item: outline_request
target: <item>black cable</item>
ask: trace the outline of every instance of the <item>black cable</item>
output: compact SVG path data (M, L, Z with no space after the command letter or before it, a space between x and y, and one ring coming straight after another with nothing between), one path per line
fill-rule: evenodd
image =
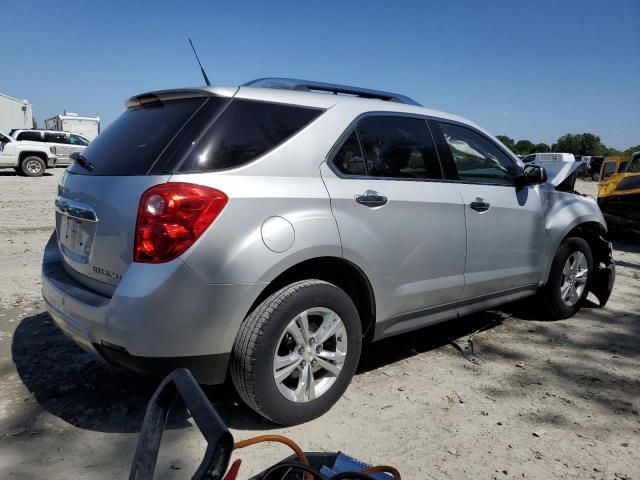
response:
M269 468L264 474L262 478L264 480L268 480L274 473L278 471L286 468L292 470L300 470L311 474L315 478L319 480L329 480L329 478L323 475L316 470L308 466L298 462L293 462L282 462L275 465ZM370 480L370 477L367 477L367 480Z

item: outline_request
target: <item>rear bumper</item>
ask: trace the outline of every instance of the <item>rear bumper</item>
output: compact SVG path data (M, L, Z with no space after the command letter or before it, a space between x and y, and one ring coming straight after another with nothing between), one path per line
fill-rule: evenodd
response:
M223 382L230 353L238 330L252 303L264 286L260 284L210 285L205 283L179 260L159 265L132 264L111 297L107 297L85 287L76 281L65 271L55 237L53 234L45 250L42 272L42 294L52 319L65 334L86 350L107 361L141 373L163 375L175 367L189 367L200 382L210 384Z
M131 355L124 350L105 345L97 347L100 357L108 363L142 374L162 378L177 368L187 368L200 383L210 385L223 383L225 379L230 355L229 353L197 356L179 357L139 357Z

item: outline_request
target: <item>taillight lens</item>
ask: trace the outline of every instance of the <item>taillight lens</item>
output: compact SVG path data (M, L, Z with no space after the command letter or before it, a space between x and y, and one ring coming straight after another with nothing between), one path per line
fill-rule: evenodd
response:
M223 192L212 188L193 184L176 182L157 185L144 192L140 201L137 217L133 258L135 262L150 263L160 263L172 260L187 250L211 224L226 205L228 198Z

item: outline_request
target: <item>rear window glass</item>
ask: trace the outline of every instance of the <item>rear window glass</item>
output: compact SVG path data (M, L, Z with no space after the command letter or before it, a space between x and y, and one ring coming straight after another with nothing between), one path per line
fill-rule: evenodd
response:
M180 129L204 102L205 98L199 97L152 104L127 110L92 141L82 154L94 167L91 172L74 163L70 168L72 173L98 175L142 175L146 174Z
M189 154L178 170L184 172L210 171L238 167L253 160L277 146L299 131L321 114L323 110L280 104L237 99L232 101Z

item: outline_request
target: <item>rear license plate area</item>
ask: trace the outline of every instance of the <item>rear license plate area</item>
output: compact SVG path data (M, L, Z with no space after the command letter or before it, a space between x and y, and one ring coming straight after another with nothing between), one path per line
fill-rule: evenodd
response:
M77 262L88 264L95 235L96 223L94 222L83 221L63 214L59 214L58 233L59 242L63 253L71 259Z

